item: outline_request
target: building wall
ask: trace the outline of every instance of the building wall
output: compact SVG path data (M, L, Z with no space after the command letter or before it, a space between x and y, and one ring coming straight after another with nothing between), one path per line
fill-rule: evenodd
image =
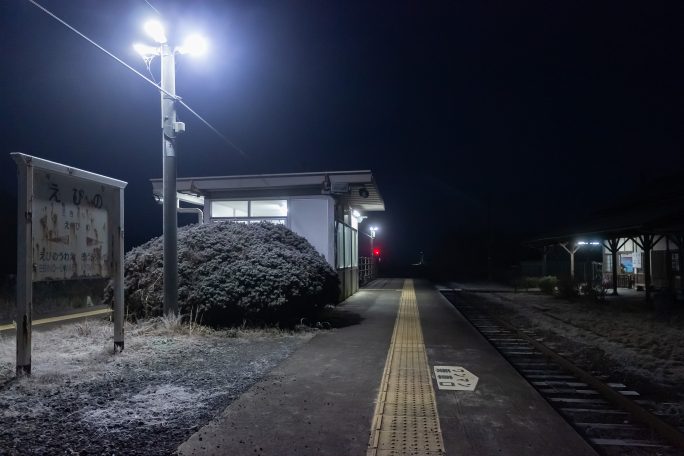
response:
M332 198L328 196L313 196L309 197L290 198L288 205L288 221L290 229L307 239L314 247L317 251L323 255L331 266L335 267L334 213L334 202Z
M679 274L678 256L679 252L677 246L663 237L655 245L651 252L651 277L652 285L656 287L664 287L668 285L669 280L668 276L670 269L676 279ZM634 281L635 285L644 285L644 271L643 250L633 240L626 240L625 245L621 247L618 253L618 274L627 273L634 274ZM610 251L604 247L603 272L606 277L611 278L612 270L612 259ZM621 238L620 243L624 242L626 238ZM627 271L622 266L628 265ZM670 265L668 268L668 261Z

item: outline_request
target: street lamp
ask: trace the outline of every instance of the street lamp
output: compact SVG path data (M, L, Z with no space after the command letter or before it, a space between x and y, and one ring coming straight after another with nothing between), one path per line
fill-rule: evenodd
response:
M200 35L192 35L188 37L182 46L171 47L168 43L164 27L158 20L150 20L144 24L144 31L155 41L156 45L134 44L134 48L148 64L155 56L160 56L161 64L161 107L163 150L163 224L164 292L164 314L178 314L177 227L176 147L176 136L185 131L185 123L177 121L176 110L175 75L175 53L182 54L199 55L207 52L207 43Z

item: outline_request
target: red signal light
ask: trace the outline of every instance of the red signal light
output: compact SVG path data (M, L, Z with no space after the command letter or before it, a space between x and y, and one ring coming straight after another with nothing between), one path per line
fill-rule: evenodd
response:
M373 255L379 257L380 255L380 249L378 248L374 248L373 253Z

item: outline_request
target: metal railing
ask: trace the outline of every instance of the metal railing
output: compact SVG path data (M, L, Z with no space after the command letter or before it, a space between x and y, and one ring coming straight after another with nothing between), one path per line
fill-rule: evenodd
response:
M360 285L364 285L369 282L376 278L377 268L373 257L359 257L359 281Z

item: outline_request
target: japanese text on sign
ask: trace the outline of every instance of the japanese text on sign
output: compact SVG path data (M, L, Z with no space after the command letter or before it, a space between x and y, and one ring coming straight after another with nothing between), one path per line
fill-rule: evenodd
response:
M33 217L34 281L105 277L109 276L109 264L107 213L107 191L104 186L81 179L36 170L34 176L34 195L32 207Z

